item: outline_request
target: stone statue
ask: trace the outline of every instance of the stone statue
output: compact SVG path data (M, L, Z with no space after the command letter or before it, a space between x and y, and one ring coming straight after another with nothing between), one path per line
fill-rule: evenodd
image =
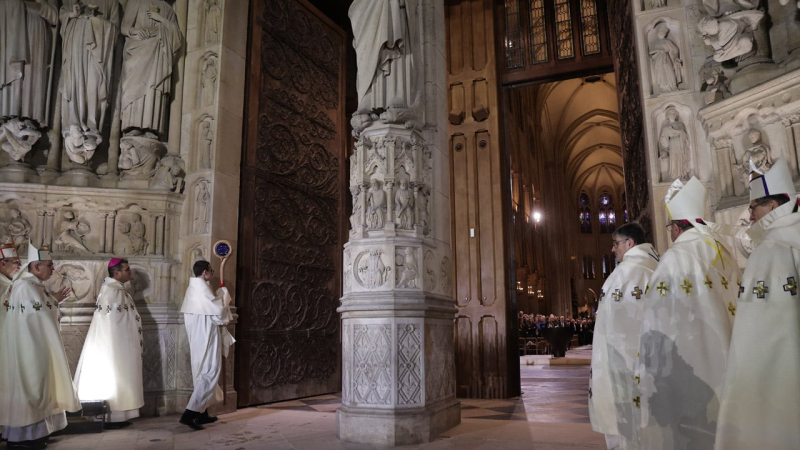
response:
M129 0L126 6L121 26L121 34L126 37L121 80L121 108L122 130L127 133L131 129L150 130L161 137L167 126L167 114L170 104L171 80L174 58L182 44L182 36L173 7L165 0Z
M383 262L381 256L381 250L377 249L370 250L365 267L361 267L360 270L363 274L364 286L369 289L374 289L383 285L386 280L388 269Z
M358 68L357 77L358 106L351 122L356 133L367 127L372 122L379 119L386 123L403 123L410 128L416 125L409 116L413 114L412 109L419 101L419 88L417 84L415 60L419 61L416 27L416 2L412 0L355 0L351 5L348 13L354 32L354 47L356 51Z
M216 92L216 85L218 76L217 61L217 57L213 56L204 60L202 73L201 74L201 107L209 107L214 105Z
M701 34L705 43L714 49L713 61L721 62L730 60L750 54L754 48L754 32L764 17L764 12L756 10L745 10L718 18L710 17L702 17L698 23L698 30Z
M667 5L667 0L648 0L649 5L649 9L653 9L657 8L664 7Z
M65 287L69 287L72 292L69 298L80 300L90 293L92 286L92 278L87 272L85 268L78 264L61 262L54 272L52 277L46 284L49 290L56 292Z
M155 173L149 185L149 189L156 190L173 191L179 193L183 190L183 177L179 175L183 172L183 161L177 156L168 155L160 160L156 166Z
M198 184L195 189L195 208L193 222L193 234L204 234L209 232L210 212L210 204L211 196L208 187L208 181L203 181Z
M363 224L361 216L362 209L360 200L361 192L361 188L358 186L354 186L350 188L353 200L353 204L352 213L350 217L351 229L354 231L361 227Z
M386 193L380 188L380 182L376 179L371 180L371 186L367 194L367 206L368 208L367 223L369 229L383 229L385 224L385 217L387 208L386 201Z
M690 140L685 125L681 122L679 112L673 107L669 107L665 113L665 119L662 124L660 132L659 141L660 158L668 158L668 172L662 175L661 181L667 181L676 179L687 180L691 178L690 161Z
M207 117L200 122L199 139L200 146L198 164L198 169L211 169L211 156L213 148L214 135L213 124L213 118Z
M30 151L41 136L41 132L37 130L35 125L32 121L15 118L9 120L0 124L0 147L15 161L21 162Z
M664 93L673 92L679 90L679 85L684 81L683 68L679 47L669 37L670 30L665 22L659 22L654 29L655 38L652 39L649 46L649 52L651 63L651 72L654 87L657 87L659 93Z
M29 221L23 217L19 209L13 208L9 210L11 217L8 223L5 224L5 227L8 239L17 246L19 251L21 251L28 246L27 245L32 227Z
M704 82L701 88L704 94L704 98L705 104L709 104L731 96L731 93L727 83L727 78L719 67L707 69L703 70Z
M46 127L48 123L49 86L52 74L50 69L54 55L53 50L54 29L58 22L58 8L55 0L0 0L0 69L0 117L26 118L37 122L39 127Z
M403 229L413 229L414 221L414 197L413 192L409 189L407 180L400 180L399 187L395 194L395 210L398 228Z
M66 253L90 253L84 242L84 236L90 233L91 229L88 223L84 221L78 221L72 211L65 211L63 215L64 220L59 227L59 233L54 243L62 245L62 250Z
M745 187L749 186L749 182L750 174L753 167L761 173L765 173L771 169L774 163L770 147L762 142L762 135L760 131L756 129L751 129L748 133L748 138L752 146L745 151L742 157L741 164L734 165L734 171L739 172L742 177L743 183Z
M397 288L417 288L417 283L418 269L416 259L414 255L414 249L408 246L405 250L405 255L403 259L402 270L400 277L397 283Z
M418 215L419 215L417 223L423 228L423 234L427 235L430 232L429 227L429 214L428 207L430 192L430 188L424 187L419 191L418 202Z
M129 137L125 137L120 140L120 154L118 162L118 166L123 178L133 177L138 178L148 178L153 175L157 163L163 152L163 146L152 133L147 133L145 137L135 138Z
M205 11L205 44L213 44L219 42L219 36L222 13L217 0L206 0L204 7Z
M196 262L201 260L205 260L204 251L202 247L198 246L193 249L192 254L192 265ZM189 266L189 269L191 273L191 266Z
M102 126L110 98L115 44L119 33L120 7L117 0L93 0L89 3L85 3L81 0L64 0L60 13L62 42L63 40L61 84L62 105L61 109L63 133L68 156L75 163L84 164L91 158L97 145L101 143Z
M142 218L140 214L133 214L132 222L121 222L120 227L121 233L127 236L129 240L129 245L125 247L125 253L132 256L137 256L146 255L149 243L145 238L145 226L142 222Z

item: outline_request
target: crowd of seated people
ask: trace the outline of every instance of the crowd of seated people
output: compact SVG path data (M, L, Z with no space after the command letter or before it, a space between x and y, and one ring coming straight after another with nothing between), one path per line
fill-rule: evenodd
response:
M571 328L574 335L578 336L578 346L591 345L594 331L594 319L587 314L584 314L580 317L576 319L552 315L547 316L539 314L524 314L521 310L519 313L519 334L520 338L536 338L543 337L542 329L551 328Z

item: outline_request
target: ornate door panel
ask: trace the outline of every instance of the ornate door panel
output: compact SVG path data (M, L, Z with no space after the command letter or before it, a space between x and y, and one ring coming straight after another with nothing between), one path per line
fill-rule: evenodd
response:
M345 174L344 68L345 64L345 34L303 0L252 0L251 5L251 38L248 68L247 120L242 173L239 245L239 291L235 378L239 407L339 391L341 387L339 317L336 311L341 293Z

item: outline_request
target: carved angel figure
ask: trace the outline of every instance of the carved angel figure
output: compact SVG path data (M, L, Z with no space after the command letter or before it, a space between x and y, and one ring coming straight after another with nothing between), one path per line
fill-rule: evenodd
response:
M65 211L63 217L64 220L59 227L59 233L54 242L62 246L62 250L66 253L91 253L84 242L84 237L92 230L87 222L77 220L72 211Z
M756 10L746 10L717 18L711 17L702 17L698 23L698 30L701 34L705 43L714 49L713 59L718 62L726 61L749 54L754 49L754 30L758 29L760 23L764 17L764 12Z

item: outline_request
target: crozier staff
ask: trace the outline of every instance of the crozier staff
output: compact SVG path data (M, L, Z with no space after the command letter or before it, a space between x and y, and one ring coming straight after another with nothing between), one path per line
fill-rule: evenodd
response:
M55 294L49 293L44 284L53 274L54 268L50 253L44 247L40 250L28 243L28 266L17 275L12 283L7 303L2 307L5 312L0 339L0 424L4 427L2 435L8 442L8 448L44 448L50 434L67 426L65 411L73 412L82 409L73 385L67 358L59 331L59 303L71 294L68 287Z
M144 405L142 379L142 337L141 318L130 295L123 285L131 280L132 272L127 260L119 258L112 258L108 265L108 276L105 280L98 295L95 310L75 375L75 383L80 398L85 401L92 400L105 400L109 408L105 418L107 428L120 428L131 424L127 420L139 417L139 409Z
M200 260L193 265L194 277L190 279L190 283L185 295L181 311L184 315L185 325L189 342L194 389L180 422L195 430L204 429L203 424L216 422L217 418L208 414L208 407L223 400L223 393L218 384L221 372L223 356L227 357L229 348L235 341L225 326L233 319L229 308L231 298L224 284L214 293L208 283L214 273L208 261Z

